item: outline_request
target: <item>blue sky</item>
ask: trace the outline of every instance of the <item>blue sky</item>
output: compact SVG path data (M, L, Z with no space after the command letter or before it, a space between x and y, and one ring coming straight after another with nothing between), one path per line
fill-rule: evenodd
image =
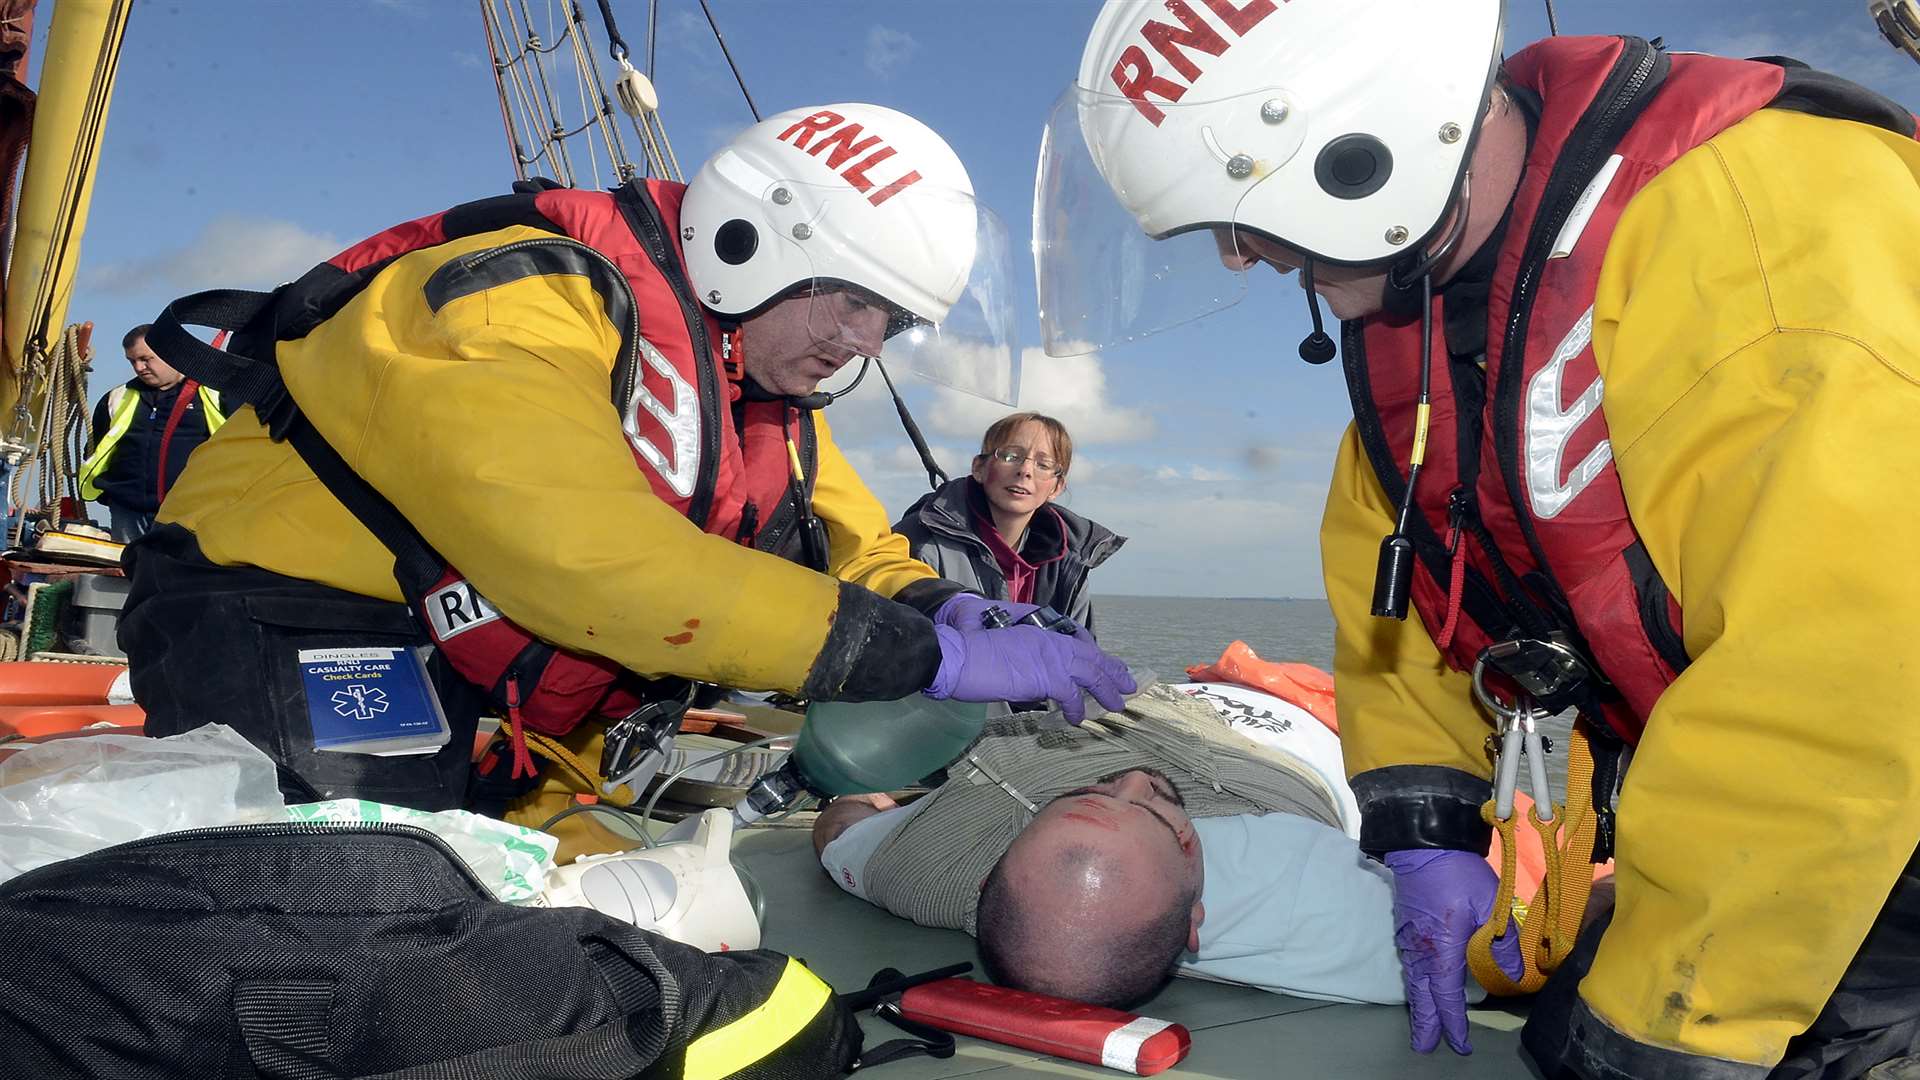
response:
M452 204L504 191L513 177L476 0L139 0L132 17L70 318L98 323L95 396L126 377L117 338L177 294L216 285L270 287L372 231ZM1348 407L1337 365L1308 369L1294 355L1307 323L1297 288L1258 274L1245 301L1211 318L1090 358L1040 358L1030 268L1018 261L1027 361L1022 405L1061 415L1079 441L1066 504L1133 538L1096 577L1100 592L1212 596L1320 596L1315 523ZM762 112L837 101L867 100L913 113L945 136L968 165L981 198L1005 219L1019 260L1027 249L1035 153L1046 111L1072 76L1098 0L709 0ZM1877 38L1861 0L1606 0L1559 0L1561 32L1664 35L1670 46L1740 55L1790 53L1920 107L1920 69ZM687 172L751 120L694 0L661 0L657 77L670 137ZM926 485L876 379L829 412L850 456L891 510L902 510ZM1003 408L912 383L908 395L946 467L963 469L984 426ZM1546 34L1544 7L1535 0L1509 0L1508 51ZM645 0L612 0L629 45L644 53ZM595 3L580 0L602 45ZM528 0L541 26L550 0Z

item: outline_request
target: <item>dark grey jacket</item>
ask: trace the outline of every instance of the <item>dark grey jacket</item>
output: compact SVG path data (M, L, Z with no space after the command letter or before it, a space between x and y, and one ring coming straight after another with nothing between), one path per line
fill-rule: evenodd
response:
M1007 599L1007 583L987 544L974 531L975 512L988 513L984 494L970 477L962 476L921 497L893 528L910 540L913 556L929 564L943 576L992 599ZM1050 606L1094 630L1088 575L1126 542L1126 538L1064 508L1049 503L1030 523L1021 555L1037 565L1033 602ZM1045 561L1065 549L1061 558Z

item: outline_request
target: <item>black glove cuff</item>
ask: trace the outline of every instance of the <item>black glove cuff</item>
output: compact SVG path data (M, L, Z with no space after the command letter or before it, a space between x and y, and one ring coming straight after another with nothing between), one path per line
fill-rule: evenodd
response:
M929 578L915 581L897 591L892 598L894 602L908 605L931 619L946 601L960 592L974 591L956 582L942 578Z
M810 700L866 701L903 699L928 687L939 670L941 655L931 619L906 604L893 602L861 586L843 582L839 585L839 604L826 638L800 693Z
M1377 856L1393 850L1430 848L1470 851L1484 856L1490 848L1491 830L1481 816L1481 807L1493 795L1491 782L1460 770L1438 766L1393 766L1361 772L1350 780L1362 817L1360 846L1367 854Z

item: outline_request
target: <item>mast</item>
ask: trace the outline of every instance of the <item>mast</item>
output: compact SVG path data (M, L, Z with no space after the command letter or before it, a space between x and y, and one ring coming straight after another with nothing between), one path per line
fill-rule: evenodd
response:
M39 408L47 390L49 375L42 368L64 325L93 186L94 173L132 0L61 0L50 23L10 260L4 307L4 363L0 363L0 425L10 457L31 446L40 426Z

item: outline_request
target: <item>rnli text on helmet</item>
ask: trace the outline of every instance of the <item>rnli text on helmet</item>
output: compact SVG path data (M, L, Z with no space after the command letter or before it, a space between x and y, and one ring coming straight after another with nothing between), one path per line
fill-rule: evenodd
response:
M877 135L866 135L861 123L846 121L842 115L829 110L820 110L791 125L776 137L817 158L827 150L825 162L857 191L865 194L876 185L867 175L868 170L897 153ZM910 169L906 173L868 196L868 201L876 207L923 178L918 171ZM874 152L847 166L848 160L870 149Z
M1204 73L1192 58L1179 50L1184 46L1213 57L1221 57L1232 44L1188 5L1187 0L1166 0L1165 7L1183 26L1148 19L1138 32L1190 85ZM1146 98L1150 92L1170 102L1178 102L1190 87L1155 73L1152 62L1142 47L1134 44L1123 51L1110 75L1117 88L1153 126L1158 127L1164 118L1164 112ZM1237 38L1242 38L1287 0L1250 0L1237 8L1231 0L1201 0Z

